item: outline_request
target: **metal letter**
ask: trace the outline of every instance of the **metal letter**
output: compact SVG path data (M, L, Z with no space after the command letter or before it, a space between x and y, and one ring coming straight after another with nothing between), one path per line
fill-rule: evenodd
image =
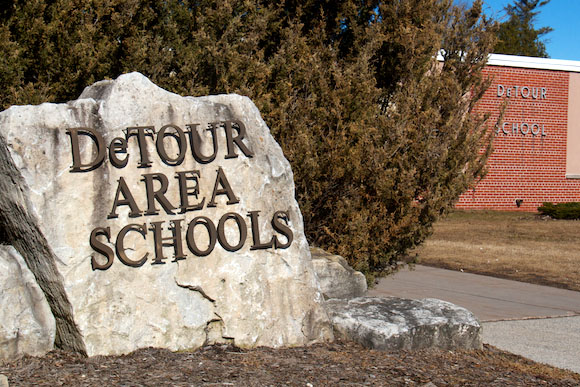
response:
M497 97L501 97L504 93L504 86L499 84L498 83L497 90Z
M539 124L535 123L531 125L531 131L532 135L536 136L537 135L540 133L540 128ZM537 131L534 131L534 127L538 128L537 129Z
M215 246L217 238L217 234L215 226L212 221L208 217L200 216L193 219L189 224L186 237L188 246L191 252L198 256L206 256L210 254L213 250ZM195 226L199 224L203 224L208 232L209 240L208 248L205 250L200 250L195 241L195 233L194 235Z
M148 206L148 208L144 215L156 215L160 212L155 208L155 199L159 202L167 214L175 214L171 211L177 208L171 204L165 196L168 186L168 179L163 173L152 173L150 174L142 174L143 178L141 181L145 181ZM161 185L158 190L154 190L154 185L153 180L159 181Z
M117 236L116 243L116 247L117 255L121 262L128 266L135 267L139 267L143 265L146 261L149 254L150 253L146 253L139 261L134 261L128 258L125 252L124 241L126 234L130 231L134 231L139 232L146 239L146 224L129 224L121 229L121 230Z
M241 215L231 212L223 215L220 220L217 228L218 234L218 240L221 246L227 251L234 252L240 249L244 245L247 235L247 227L245 222ZM225 231L225 222L229 219L234 219L238 226L238 230L240 235L240 239L237 245L233 246L229 244L226 238Z
M230 205L239 203L239 199L235 195L226 177L224 172L220 166L217 172L216 179L211 199L207 206L208 207L217 207L215 200L216 196L224 194L228 196L228 200L226 204ZM220 184L224 188L217 189Z
M197 199L200 192L199 187L199 183L198 179L200 176L199 170L188 171L176 172L175 178L179 179L179 184L181 204L180 207L182 213L189 211L193 211L202 209L205 202L205 196L202 201L196 204L190 204L188 198L189 196L193 196ZM187 180L191 181L195 181L195 185L190 187L187 186Z
M506 126L509 126L509 123L508 122L504 122L502 125L502 132L506 135L510 134L509 133L506 129Z
M208 156L204 156L201 151L202 146L202 142L201 137L197 131L199 124L190 124L186 125L190 130L188 132L190 139L190 145L194 159L202 164L206 164L212 162L216 157L218 148L215 124L210 124L210 127L206 130L211 132L213 145L213 151L212 155Z
M523 88L522 86L521 94L523 98L528 98L530 94L530 92L529 87L525 86ZM527 92L526 95L524 95L524 90L528 91Z
M123 138L117 137L112 140L109 146L109 159L112 165L117 168L124 168L128 163L128 159L129 155L127 154L128 142ZM126 154L125 158L121 160L117 157L117 153Z
M156 144L157 151L162 161L167 165L171 166L175 166L180 165L183 161L185 157L186 151L186 141L185 134L182 129L175 125L164 125L159 131L157 135ZM166 136L170 136L176 139L179 151L178 155L174 158L170 158L166 152L164 144L164 140ZM168 128L174 129L176 133L171 133L165 134Z
M147 168L152 166L151 162L147 148L146 137L147 136L154 138L155 129L151 126L146 126L144 127L128 127L126 130L126 140L128 141L131 136L137 136L137 140L140 151L140 162L138 165L139 168Z
M72 155L73 164L72 164L70 172L86 172L91 171L99 167L103 162L106 154L106 147L103 138L98 132L93 129L84 127L77 128L70 128L65 131L71 137ZM79 142L78 137L79 134L87 136L93 140L97 150L96 155L93 160L85 164L82 163L81 159Z
M528 123L525 123L525 122L521 124L521 128L520 130L521 132L524 136L528 134L529 132L529 127ZM525 124L526 129L524 132L524 126Z
M253 242L253 244L250 248L250 250L256 250L272 248L275 242L275 237L273 236L269 242L263 243L260 240L260 232L258 220L259 214L260 211L251 211L247 214L250 216Z
M293 233L290 227L288 227L289 220L289 216L287 212L283 211L278 211L274 213L272 220L272 225L275 231L279 232L287 238L287 242L282 244L276 236L274 246L277 249L285 249L289 247L292 243L293 239ZM280 222L280 219L283 219L287 224Z
M114 258L114 251L108 246L98 240L96 236L102 235L106 237L108 242L110 242L110 227L103 228L98 226L97 228L93 229L90 236L90 246L97 252L101 254L107 258L106 262L102 264L98 263L94 255L91 256L91 264L92 270L106 270L112 265Z
M251 158L254 154L247 147L242 141L246 134L246 129L244 125L241 121L225 121L225 132L226 136L227 148L228 154L224 157L227 159L234 158L238 157L234 149L234 142L238 147L243 153L246 157ZM233 137L233 125L237 125L238 136Z
M108 219L117 218L118 216L116 212L117 207L123 205L128 205L130 208L129 217L138 217L142 215L141 211L138 207L123 177L120 177L119 182L114 201L112 209L110 213L107 217ZM124 199L119 199L122 193Z
M183 252L182 240L181 223L184 219L178 219L176 220L171 220L172 226L174 226L169 229L172 230L172 236L168 237L163 237L162 235L163 221L151 222L152 227L150 229L154 234L155 254L155 258L151 264L166 264L162 261L167 258L163 254L163 247L174 246L174 258L173 262L177 262L179 260L184 260L186 257Z

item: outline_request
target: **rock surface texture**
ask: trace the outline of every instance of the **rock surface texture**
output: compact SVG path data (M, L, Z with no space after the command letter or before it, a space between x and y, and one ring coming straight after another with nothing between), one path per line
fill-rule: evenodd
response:
M333 298L346 299L361 297L367 292L367 285L365 276L348 265L348 263L344 257L331 254L317 247L311 247L311 251L314 268L320 283L321 290L326 300L327 299Z
M472 313L465 309L450 303L435 299L412 300L397 298L385 298L361 297L356 299L346 300L330 299L327 303L337 337L358 342L366 347L381 350L395 350L400 349L407 350L427 348L456 349L482 349L480 323Z
M332 339L332 328L319 290L303 228L302 217L295 198L291 168L251 100L234 94L196 98L176 95L159 88L139 73L130 73L111 81L101 81L87 88L77 100L62 104L44 104L37 106L14 106L0 114L0 135L2 142L0 165L5 192L0 213L2 227L22 230L2 235L2 243L14 245L38 280L49 270L53 270L42 289L46 295L56 320L56 344L92 355L125 353L149 346L179 350L214 343L230 343L241 347L302 345ZM42 247L42 253L24 255L29 245ZM33 242L22 243L30 233L35 235ZM21 215L17 222L12 221L15 212Z
M22 257L12 246L0 245L0 359L13 359L25 354L39 356L53 349L55 334L55 321L43 292L37 284L33 274L28 268Z

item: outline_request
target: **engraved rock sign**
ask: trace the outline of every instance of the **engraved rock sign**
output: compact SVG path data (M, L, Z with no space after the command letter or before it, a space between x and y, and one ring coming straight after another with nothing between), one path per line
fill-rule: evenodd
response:
M195 98L176 95L159 88L140 73L130 73L111 81L101 81L87 88L77 100L62 104L44 104L37 106L14 106L0 114L0 153L1 193L0 221L5 229L1 243L13 245L31 270L50 305L56 324L55 345L92 355L126 353L141 347L155 346L175 350L199 347L205 344L228 342L243 347L300 345L332 339L332 329L322 301L303 229L302 217L294 197L293 177L289 164L251 100L234 94Z

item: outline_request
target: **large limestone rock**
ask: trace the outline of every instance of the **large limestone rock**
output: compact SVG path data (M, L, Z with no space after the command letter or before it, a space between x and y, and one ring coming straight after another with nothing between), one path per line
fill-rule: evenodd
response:
M414 300L391 297L387 298L364 297L348 300L328 300L327 305L332 317L334 328L338 337L358 342L366 347L381 350L409 350L427 348L456 349L478 349L482 348L481 331L481 325L475 316L466 309L447 302L435 299Z
M344 257L331 254L317 247L311 247L311 253L315 271L319 280L321 290L326 300L332 298L349 299L363 296L367 290L367 285L365 275L353 269L348 263Z
M53 349L53 345L55 337L55 321L43 292L37 284L34 277L21 256L12 246L0 245L0 359L13 359L25 354L39 356Z
M126 353L138 348L152 346L180 350L223 341L244 347L302 345L332 338L332 330L313 270L300 212L294 197L293 177L289 164L250 99L232 94L198 98L177 96L159 88L139 73L130 73L111 81L101 81L86 89L78 100L62 104L43 104L39 106L17 106L0 113L0 173L1 187L0 223L8 229L5 242L13 244L36 275L56 318L56 344L92 355Z

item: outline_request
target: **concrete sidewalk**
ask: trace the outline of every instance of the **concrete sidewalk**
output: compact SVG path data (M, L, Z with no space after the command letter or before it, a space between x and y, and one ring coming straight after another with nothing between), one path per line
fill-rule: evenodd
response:
M524 283L484 276L417 265L414 271L404 270L390 277L384 278L372 289L368 291L369 296L392 296L415 299L426 298L435 298L451 302L472 311L483 323L483 341L504 350L524 356L536 361L571 370L580 373L580 292Z

